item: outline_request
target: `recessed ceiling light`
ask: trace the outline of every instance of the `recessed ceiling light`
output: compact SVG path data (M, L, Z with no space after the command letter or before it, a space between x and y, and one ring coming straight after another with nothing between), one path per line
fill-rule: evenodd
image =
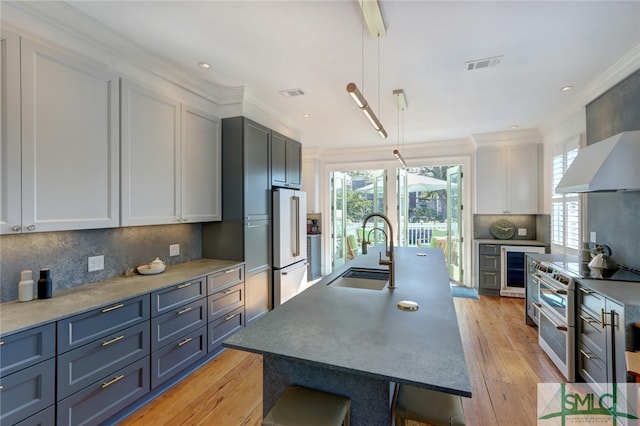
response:
M308 113L304 113L306 114L303 114L304 119L305 118L309 118L311 115Z
M564 92L572 90L575 87L571 85L568 85L561 88L563 89L560 89Z
M206 62L199 62L199 67L203 69L210 69L212 65Z
M516 129L520 127L517 125L512 125L511 127L512 129Z

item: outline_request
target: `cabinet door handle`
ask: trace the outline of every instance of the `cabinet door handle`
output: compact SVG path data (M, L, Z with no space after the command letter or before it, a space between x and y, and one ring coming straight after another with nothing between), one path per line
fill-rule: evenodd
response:
M102 384L101 388L103 389L119 381L125 377L125 375L120 375L116 377L115 377L111 380L107 382Z
M124 304L119 304L106 308L102 309L101 311L102 313L106 313L120 308L124 307Z
M238 315L237 312L236 314L232 314L225 317L224 320L227 321L231 320L232 319Z
M602 307L601 309L601 326L602 328L606 328L606 326L607 326L605 317L606 313L604 309Z
M186 313L192 310L192 307L188 307L186 308L181 310L177 312L177 315L181 315Z
M189 282L187 283L186 283L176 286L177 289L180 289L185 288L192 285L193 283L194 282Z
M232 289L226 289L225 291L224 289L224 294L227 295L231 293L233 293L234 290Z
M192 338L190 337L182 341L177 344L178 347L180 347L186 344L192 340Z
M120 335L120 336L114 338L110 340L103 342L102 345L104 347L123 339L124 337L124 335Z
M5 342L4 341L0 341L0 346L4 345Z
M227 270L223 273L227 274L232 273L237 271L239 269L230 269L228 270Z
M592 359L592 354L590 353L585 352L584 350L580 349L580 353L585 357L590 360Z
M2 391L3 387L4 386L0 385L0 391Z
M561 325L557 325L556 328L557 330L561 331L566 332L568 331L568 327L566 326Z

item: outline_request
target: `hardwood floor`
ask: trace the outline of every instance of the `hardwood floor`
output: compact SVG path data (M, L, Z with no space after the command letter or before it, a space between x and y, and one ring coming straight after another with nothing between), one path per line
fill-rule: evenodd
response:
M456 298L454 300L474 398L462 398L468 426L510 425L535 425L537 421L536 410L537 382L563 382L564 378L548 359L537 344L537 330L524 324L524 301L520 299L482 296L479 300ZM127 426L168 425L214 425L219 426L260 425L262 413L262 363L261 356L233 350L227 350L214 360L119 424ZM421 425L414 422L408 422L411 426Z

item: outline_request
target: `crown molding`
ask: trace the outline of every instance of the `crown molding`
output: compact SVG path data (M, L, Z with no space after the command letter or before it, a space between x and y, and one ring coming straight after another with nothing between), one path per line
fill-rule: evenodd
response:
M3 1L3 14L9 6L53 28L58 31L99 49L116 58L123 60L181 88L223 107L242 102L244 94L244 87L228 87L200 78L173 64L152 55L129 39L123 36L96 20L63 2Z
M473 134L472 138L476 145L477 146L495 146L511 144L518 144L539 143L543 143L543 137L538 129L534 128L535 129L521 129L504 131Z

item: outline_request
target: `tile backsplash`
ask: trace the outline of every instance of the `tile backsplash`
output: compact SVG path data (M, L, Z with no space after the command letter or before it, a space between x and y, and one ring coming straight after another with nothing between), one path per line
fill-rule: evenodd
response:
M550 239L550 215L491 215L477 214L473 216L474 234L474 239L490 239L494 238L490 233L490 228L491 224L498 220L503 219L507 220L515 224L517 229L526 229L526 235L521 236L516 232L512 240L537 240L549 245Z
M53 281L54 298L56 291L123 275L126 270L150 262L157 256L169 265L202 258L202 224L177 224L170 225L113 228L107 229L4 235L0 238L0 302L17 300L20 272L25 269L32 269L34 280L38 280L39 268L50 267ZM88 257L104 255L104 270L88 272ZM180 244L180 252L178 256L169 257L169 244Z

